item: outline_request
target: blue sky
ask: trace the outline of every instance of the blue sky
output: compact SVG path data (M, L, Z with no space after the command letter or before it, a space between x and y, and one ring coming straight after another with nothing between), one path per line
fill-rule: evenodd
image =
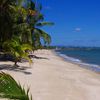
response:
M44 27L43 29L47 31L52 37L52 45L57 45L74 46L100 46L100 0L37 0L43 5L43 9L42 11L45 17L46 22L47 21L51 21L55 23L55 25L51 27Z

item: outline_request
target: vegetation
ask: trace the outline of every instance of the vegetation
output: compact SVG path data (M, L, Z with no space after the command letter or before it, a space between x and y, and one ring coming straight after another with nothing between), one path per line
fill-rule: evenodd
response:
M33 51L42 48L43 46L47 46L50 44L51 40L51 39L50 35L43 30L41 30L41 27L48 25L50 26L54 24L50 22L44 22L44 17L42 13L41 14L42 6L39 4L35 3L35 0L0 0L0 52L2 52L5 54L9 54L14 57L15 66L18 66L17 63L19 61L23 58L29 60L27 61L32 62L28 55L29 52L27 51ZM29 95L28 97L29 88L26 93L25 91L9 74L1 73L0 74L0 97L2 98L6 98L16 100L29 100ZM32 99L31 97L30 99Z
M28 53L26 53L26 49L27 50L33 51L41 48L45 45L49 45L51 41L51 39L50 35L43 31L40 27L48 25L50 26L54 24L50 22L44 22L44 17L42 13L41 14L42 6L40 4L36 4L35 1L31 0L0 0L0 26L3 26L1 27L0 28L0 51L5 52L3 53L8 53L14 56L15 66L18 60L22 58L29 59L27 60L31 61L29 57L28 58Z
M25 89L21 87L21 85L17 83L14 79L15 78L13 78L8 74L2 72L1 74L0 72L0 97L3 98L7 98L11 100L32 100L32 97L33 96L29 97L29 88L26 92Z
M23 43L25 44L21 44L19 40L20 39L14 38L12 39L7 41L3 43L3 47L6 53L7 53L13 56L14 58L16 68L17 66L18 68L17 62L20 61L21 58L25 58L26 59L31 63L32 62L30 58L28 57L28 53L25 51L28 50L32 51L32 49L31 45L27 44Z

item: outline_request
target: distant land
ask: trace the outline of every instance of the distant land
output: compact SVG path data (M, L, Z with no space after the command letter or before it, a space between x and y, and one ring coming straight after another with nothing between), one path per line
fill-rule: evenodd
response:
M54 49L58 49L56 50L60 49L71 50L94 50L95 49L96 50L100 50L100 47L91 47L79 46L50 46L47 48Z

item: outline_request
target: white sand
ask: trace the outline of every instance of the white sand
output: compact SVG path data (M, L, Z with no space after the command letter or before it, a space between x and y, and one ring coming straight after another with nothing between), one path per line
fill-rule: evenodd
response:
M33 97L34 100L100 100L100 75L88 70L82 68L77 65L66 62L61 58L57 56L52 51L48 50L43 50L35 53L37 56L42 57L49 58L47 59L34 59L34 64L30 68L28 63L21 63L18 65L25 66L20 69L12 70L11 68L9 69L10 66L14 64L11 62L0 62L0 67L4 66L2 67L9 66L1 70L10 74L19 82L26 87L30 87L30 92L32 93Z

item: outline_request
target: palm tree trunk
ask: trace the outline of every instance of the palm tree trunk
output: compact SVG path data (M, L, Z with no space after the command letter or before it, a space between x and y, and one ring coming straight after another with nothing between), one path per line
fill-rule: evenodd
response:
M19 67L17 63L19 61L15 60L14 67Z
M16 66L17 65L17 61L16 60L14 65Z

